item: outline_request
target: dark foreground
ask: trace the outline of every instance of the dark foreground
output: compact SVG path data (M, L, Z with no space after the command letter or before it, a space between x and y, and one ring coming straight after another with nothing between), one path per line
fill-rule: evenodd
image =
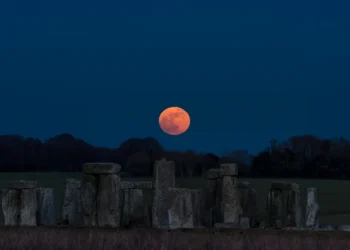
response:
M184 249L199 250L294 250L298 249L317 250L350 250L350 233L344 232L305 232L249 230L220 230L208 229L173 231L150 229L141 229L143 228L123 230L94 228L34 227L33 228L23 227L19 228L9 227L0 227L0 250L9 250L25 249L48 250L52 249L69 250L114 250L118 249L133 250L143 249L144 250L180 250Z

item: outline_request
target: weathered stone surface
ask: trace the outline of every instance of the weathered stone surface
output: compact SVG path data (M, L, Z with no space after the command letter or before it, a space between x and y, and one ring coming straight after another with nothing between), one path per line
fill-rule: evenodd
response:
M337 230L340 231L350 231L350 225L339 225L338 227L337 225Z
M236 163L226 163L224 164L220 164L220 170L221 168L220 175L223 176L238 176L238 167Z
M17 181L11 181L8 186L8 188L13 189L32 189L36 188L36 183L37 185L36 181L19 180L15 180Z
M85 163L83 166L83 172L86 174L96 175L103 174L116 174L120 172L121 168L122 167L118 164L114 163Z
M248 217L242 217L241 216L240 221L239 223L241 228L246 229L250 228L250 218Z
M97 222L96 201L97 190L96 181L96 177L92 175L83 174L82 189L82 204L84 215L84 225L87 226L97 226Z
M202 227L201 218L202 204L201 200L203 196L202 195L202 191L198 189L190 189L192 201L193 215L193 224L194 228L197 228Z
M124 189L152 189L153 187L153 182L151 181L134 181L136 182L128 181L122 181L121 184L121 188Z
M217 187L217 183L216 179L208 179L203 194L203 209L201 219L202 224L207 227L213 227L215 222L217 222L216 219L215 213L216 205Z
M254 188L251 187L249 182L238 182L238 184L237 188L239 189L240 193L240 201L243 212L242 216L249 218L250 224L251 222L251 227L253 227L257 226L258 205L258 196Z
M220 222L222 223L215 223L214 228L223 229L237 228L241 228L241 225L238 223L224 223Z
M290 227L301 227L301 211L300 198L300 194L299 185L293 182L290 186L290 190L287 191L286 196L286 210L287 208L286 215L286 221L285 226Z
M37 195L38 211L37 222L38 225L56 225L56 217L55 202L54 189L52 188L38 188L36 189Z
M150 219L147 209L148 206L143 202L144 200L143 190L141 189L124 189L123 192L123 202L122 221L122 225L125 226L132 224L138 224L138 225L142 224L146 226L149 226L149 222L146 221Z
M16 189L3 189L2 192L2 208L4 215L4 222L5 226L15 226L19 225L20 209L21 204L20 202L21 194L20 190Z
M217 179L221 177L221 171L223 170L219 169L209 169L208 171L207 169L206 175L207 179L211 180L212 179Z
M307 188L307 196L306 209L305 226L308 227L314 228L318 228L319 224L319 212L320 208L318 203L317 194L317 189L315 188Z
M99 183L97 197L97 222L98 226L106 227L119 227L121 220L121 193L120 182L121 184L120 176L116 174L111 174L107 175L99 175Z
M280 190L286 189L287 185L286 183L280 182L274 182L272 183L271 184L271 189L282 189Z
M19 225L22 226L36 226L37 224L36 216L37 212L37 202L36 189L32 188L33 189L23 189L21 190L20 201L20 214Z
M240 202L240 193L238 188L236 188L235 181L231 176L224 176L222 180L222 195L221 206L223 218L223 222L226 223L239 223L239 219L243 212Z
M267 227L273 227L282 228L284 224L284 220L285 216L284 211L284 203L283 190L281 189L270 189L268 195L267 208L268 216L268 220Z
M81 187L82 185L80 180L79 180L68 178L67 180L66 178L66 183L63 203L62 212L62 220L66 220L69 225L83 225L83 211L81 199L81 191L82 193Z
M169 229L184 228L194 228L194 218L193 214L194 210L193 206L192 193L190 189L176 188L169 188L169 196L168 200L169 204L168 203L169 210L168 208L169 220Z
M167 204L168 206L168 198L169 188L175 188L175 166L174 162L163 159L156 162L154 166L153 175L154 173L153 190L153 195L152 218L152 224L154 228L168 228L169 226L168 209Z

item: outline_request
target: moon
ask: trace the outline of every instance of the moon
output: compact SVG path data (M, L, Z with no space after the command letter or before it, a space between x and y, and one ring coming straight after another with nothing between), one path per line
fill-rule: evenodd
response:
M188 130L190 125L190 117L188 113L183 109L179 107L169 107L162 112L159 117L159 123L160 127L163 131L164 132L170 135L178 135L182 134Z

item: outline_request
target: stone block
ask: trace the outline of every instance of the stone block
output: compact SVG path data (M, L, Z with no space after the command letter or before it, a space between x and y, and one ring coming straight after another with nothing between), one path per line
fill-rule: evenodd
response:
M37 182L35 181L19 180L15 180L17 181L11 181L8 186L8 188L13 189L20 189L18 190L25 189L35 189L36 187Z
M18 226L19 224L19 220L21 207L21 200L20 202L21 196L21 191L17 189L3 189L2 192L2 209L4 216L4 225L7 226Z
M83 215L84 217L83 210L81 196L82 188L81 190L82 184L80 180L68 178L67 180L66 178L66 183L63 203L62 210L62 220L69 224L70 225L83 225Z
M169 229L186 228L194 228L194 210L192 196L192 192L190 189L178 188L169 188L168 208L169 224Z
M152 224L154 228L169 228L168 206L167 208L168 202L168 198L169 188L175 188L175 166L174 162L165 160L164 157L162 160L158 161L154 164L154 168L153 173L154 177L153 184L153 194L152 217Z
M54 189L52 188L37 188L36 190L37 194L38 212L37 220L38 225L45 225L49 226L57 224L56 219L55 198L54 193Z
M83 172L86 174L94 175L107 174L117 174L121 171L121 167L119 164L113 163L85 163L83 166Z
M98 226L105 227L120 227L121 217L121 193L120 182L121 184L120 176L116 174L110 174L106 175L99 175L99 183L97 191L98 191L97 196L97 222Z
M81 195L84 218L84 225L87 226L97 226L97 219L96 204L97 186L96 182L96 177L92 175L85 174L83 175L82 186L82 197Z
M37 221L36 217L37 213L37 208L38 210L37 204L36 189L23 189L22 191L21 189L20 202L20 212L19 225L22 226L37 226Z
M226 163L224 164L220 164L221 174L221 176L238 176L238 167L236 163Z
M206 178L210 180L213 179L217 179L221 177L221 169L210 169L208 170L207 170L206 174Z
M230 176L224 176L222 180L222 194L221 207L223 219L224 224L225 223L239 223L239 219L243 212L240 202L240 194L239 189L235 187L234 180L235 179Z

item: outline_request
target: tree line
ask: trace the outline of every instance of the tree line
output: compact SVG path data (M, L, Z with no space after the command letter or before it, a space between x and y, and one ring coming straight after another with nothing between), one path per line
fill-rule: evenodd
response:
M238 164L240 176L249 177L309 178L350 179L350 141L343 138L337 138L326 140L310 135L294 136L285 141L271 140L266 148L256 155L252 155L246 150L235 150L223 156L219 156L212 153L197 153L191 150L187 150L182 152L165 150L161 144L154 138L132 138L122 142L118 148L95 147L80 139L76 138L69 134L60 134L43 142L37 139L20 137L16 135L6 135L0 136L0 167L2 172L80 172L83 164L87 162L112 162L119 163L122 167L123 175L138 176L151 176L154 162L164 157L175 162L177 176L199 176L204 174L207 169L218 167L220 163L227 163L234 162Z

